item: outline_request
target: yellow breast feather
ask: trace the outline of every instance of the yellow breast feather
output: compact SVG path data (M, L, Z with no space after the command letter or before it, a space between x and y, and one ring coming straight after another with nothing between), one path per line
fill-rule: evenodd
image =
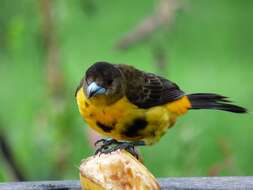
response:
M104 105L103 99L99 99L91 100L86 97L84 93L82 87L77 93L77 101L80 113L87 122L89 126L104 136L108 136L114 138L118 140L130 140L128 141L144 140L148 144L152 144L160 139L161 136L165 133L167 129L173 125L176 119L177 115L180 115L186 112L189 106L190 106L186 98L183 98L177 101L163 105L159 106L155 106L148 109L139 108L133 104L125 97L122 98L113 104L111 105Z

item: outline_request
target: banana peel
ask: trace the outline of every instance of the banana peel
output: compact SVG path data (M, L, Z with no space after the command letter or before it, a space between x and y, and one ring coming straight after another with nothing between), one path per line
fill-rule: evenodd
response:
M82 161L80 168L80 178L81 186L83 190L160 190L160 186L156 179L148 170L144 165L128 152L124 150L118 150L108 154L104 154L92 156Z

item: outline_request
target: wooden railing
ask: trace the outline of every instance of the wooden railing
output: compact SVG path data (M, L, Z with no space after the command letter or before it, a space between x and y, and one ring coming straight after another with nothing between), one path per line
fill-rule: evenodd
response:
M253 176L247 177L190 177L168 178L160 178L159 180L162 190L253 190ZM48 181L26 182L18 182L4 183L0 183L0 190L80 190L80 184L78 180L67 180L63 181Z

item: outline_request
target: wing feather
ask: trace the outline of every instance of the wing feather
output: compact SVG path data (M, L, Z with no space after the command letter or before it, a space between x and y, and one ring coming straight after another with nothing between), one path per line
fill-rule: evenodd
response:
M125 76L127 85L126 88L126 95L129 101L141 108L148 108L160 105L180 99L184 94L176 84L164 78L157 75L151 73L147 73L136 69L130 66L124 65L120 65L119 67L122 72Z

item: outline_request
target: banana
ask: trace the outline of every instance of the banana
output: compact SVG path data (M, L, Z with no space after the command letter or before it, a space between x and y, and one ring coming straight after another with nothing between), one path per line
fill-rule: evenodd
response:
M81 186L83 190L160 190L160 186L156 179L148 170L144 165L128 152L124 150L118 150L108 154L104 154L92 156L82 161L80 168L80 178Z

